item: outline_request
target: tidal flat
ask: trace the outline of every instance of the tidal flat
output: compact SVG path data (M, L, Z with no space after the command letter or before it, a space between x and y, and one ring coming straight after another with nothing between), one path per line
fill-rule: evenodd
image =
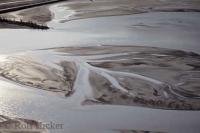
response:
M0 53L0 127L7 123L10 131L0 128L0 132L7 133L17 132L11 128L13 124L34 126L33 130L19 131L18 132L35 133L133 133L199 133L200 111L200 83L200 49L199 45L200 27L200 5L199 0L150 0L146 1L136 0L70 0L1 14L0 16L10 20L14 19L20 21L30 21L37 24L49 26L48 30L37 30L14 24L0 23L0 42L1 42ZM51 122L63 124L62 129L38 130L38 124ZM10 2L11 5L16 2ZM4 3L0 7L4 7Z
M184 110L200 110L199 98L200 96L198 88L199 88L200 77L199 73L200 67L200 55L192 52L186 52L178 50L174 50L159 48L139 46L92 46L88 47L67 47L36 51L4 57L3 61L0 62L0 76L17 83L35 88L42 89L49 91L62 93L66 98L76 96L77 89L82 89L83 93L81 97L86 97L80 101L80 105L95 104L110 104L119 105L138 106L154 108ZM84 84L79 84L84 81ZM82 88L87 88L86 90Z

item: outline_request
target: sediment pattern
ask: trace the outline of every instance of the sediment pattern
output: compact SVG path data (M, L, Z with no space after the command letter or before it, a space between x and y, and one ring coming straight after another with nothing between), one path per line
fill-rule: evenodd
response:
M19 118L12 118L5 116L0 115L0 132L3 133L47 133L49 132L45 129L43 129L39 128L41 123L34 120L31 120Z
M56 48L39 50L11 56L4 57L0 63L0 72L1 76L10 80L24 85L56 92L64 92L66 97L76 97L79 90L83 90L81 94L84 98L80 99L80 104L84 105L103 104L125 105L134 106L140 106L154 108L186 110L200 110L200 55L192 52L186 52L178 50L173 50L161 48L134 46L91 46L89 47L74 47Z
M76 75L77 72L75 64L73 63L68 62L64 61L59 64L61 68L60 70L47 65L45 65L35 61L31 58L22 56L14 57L8 57L6 62L2 63L1 70L1 76L2 76L7 79L11 80L20 84L42 89L55 92L60 92L64 93L68 96L72 91L73 85Z

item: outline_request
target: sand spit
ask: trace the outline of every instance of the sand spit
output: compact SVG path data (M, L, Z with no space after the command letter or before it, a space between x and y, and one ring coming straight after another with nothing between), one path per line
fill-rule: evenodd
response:
M5 57L0 63L0 72L2 77L21 84L50 91L62 93L67 97L74 97L78 96L82 105L105 104L140 106L154 108L186 110L199 110L200 108L199 100L200 96L199 86L200 76L200 55L191 52L187 52L176 50L149 47L129 46L92 46L90 47L71 47L34 51L22 54ZM80 92L81 89L82 94L75 94Z
M37 8L40 10L35 10L34 6L35 7L48 4L58 2L63 0L23 0L25 1L16 0L14 1L11 0L7 1L1 1L0 4L0 14L7 13L7 12L11 12L28 8L31 8L29 12L25 12L28 14L31 14L37 16L36 19L37 17L36 22L34 17L31 17L31 15L28 16L32 18L33 19L27 19L16 17L11 16L13 15L2 15L0 16L7 18L5 19L20 20L24 22L29 22L36 23L38 25L45 25L45 23L40 23L44 21L46 21L44 22L51 20L51 14L48 9L46 11L44 7ZM18 24L16 25L9 25L9 22L7 26L5 27L7 28L24 28L23 25ZM34 8L34 12L30 13L32 8ZM3 27L2 24L0 24L0 27ZM36 11L41 13L35 13ZM3 25L5 25L4 23Z
M3 133L47 133L46 129L41 129L40 126L41 128L41 123L33 120L29 120L20 118L12 118L0 115L0 132Z
M22 10L9 13L1 14L1 16L2 16L9 19L21 20L26 21L30 21L34 22L38 24L46 25L46 22L51 21L53 16L52 15L48 8L49 6L50 5L45 5L43 6L35 7L28 9L26 9Z
M58 64L62 69L60 70L55 68L51 66L45 65L38 62L31 58L24 56L18 56L14 57L8 57L4 63L2 63L1 70L1 76L5 77L7 79L17 82L17 83L29 86L46 90L56 92L61 92L69 96L72 92L73 84L76 76L77 70L76 65L72 62L63 61Z

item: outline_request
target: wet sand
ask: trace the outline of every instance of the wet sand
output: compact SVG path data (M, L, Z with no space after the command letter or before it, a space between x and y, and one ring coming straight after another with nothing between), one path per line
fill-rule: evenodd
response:
M188 11L199 11L200 7L200 5L199 1L193 0L195 1L183 1L185 2L166 0L168 1L154 0L143 1L137 0L122 0L124 1L118 0L96 0L94 1L79 1L69 2L65 4L58 5L58 7L64 7L67 13L68 12L73 12L65 19L67 20L63 20L60 22L64 22L72 20L88 18L99 17L106 16L125 15L136 14L160 11L158 12L165 11L169 11L173 12L178 11L178 10L183 11L188 9Z
M73 92L72 91L73 86L77 71L76 65L72 63L63 61L64 62L60 62L60 67L63 67L63 70L58 70L49 66L44 66L31 58L23 57L9 57L9 64L3 64L2 68L4 72L0 74L7 79L12 80L18 83L29 86L46 90L49 90L55 92L62 92L66 94L64 95L68 95Z
M54 3L55 2L52 0L51 1L45 0L21 0L23 1L17 0L13 1L9 0L11 1L2 1L0 4L0 9L1 17L3 17L7 19L20 21L21 20L25 22L31 22L43 25L45 25L45 21L46 22L51 20L51 14L49 11L49 10L42 6L41 5L50 3ZM22 26L15 24L17 25L10 25L8 24L5 28L27 28L26 26ZM28 8L28 10L24 13L23 12L18 15L16 13L13 17L12 12L13 12L17 10L23 10L24 8ZM29 14L28 17L19 17L22 16L26 16L25 14ZM0 27L4 28L4 22L3 25ZM10 13L6 14L8 13L6 12L11 12L11 14ZM58 2L59 1L54 1L56 2ZM36 8L33 8L35 7L36 5ZM37 8L38 7L39 5L39 8Z
M12 118L5 116L0 115L0 132L3 133L48 133L46 129L39 129L39 127L41 123L37 122L38 121L24 119L20 118Z
M65 128L56 132L85 133L120 133L143 133L151 131L170 132L187 132L199 133L199 124L200 94L199 87L200 75L200 59L198 43L199 28L198 24L199 0L193 0L175 1L171 0L165 1L152 0L144 2L127 0L121 1L117 0L103 1L105 0L84 1L77 0L48 6L38 7L24 10L7 14L5 16L12 18L31 20L42 24L46 23L51 26L52 30L44 32L28 30L3 30L0 35L2 40L7 49L7 44L12 45L11 50L27 50L39 48L48 48L44 49L24 52L0 56L0 72L1 76L0 85L0 113L10 117L14 115L21 118L31 119L26 120L17 118L12 118L16 122L31 121L35 124L38 121L48 122L52 120L64 123ZM12 35L15 38L9 39L5 38ZM47 47L65 46L58 48L49 48ZM148 13L140 16L134 14ZM8 120L10 123L10 118L2 116ZM109 46L100 44L113 44ZM34 42L29 42L31 38ZM124 45L128 43L130 46Z
M192 52L186 52L178 50L174 50L150 47L134 46L92 46L90 47L70 47L44 50L5 57L4 61L0 61L1 76L7 79L20 84L40 89L42 89L54 92L62 93L67 97L76 96L77 90L85 88L85 97L82 93L80 104L84 105L103 104L139 106L154 108L185 110L200 110L199 97L200 97L199 86L200 55ZM84 86L79 83L80 81L84 82ZM84 78L80 75L84 73ZM48 55L49 57L45 59Z
M51 13L48 8L49 8L48 6L44 6L40 7L41 6L37 7L36 7L28 9L18 11L4 14L1 14L1 16L6 17L4 18L19 20L27 21L27 22L29 21L34 22L38 24L42 24L46 25L46 22L48 22L53 19L52 18L53 14L51 14Z
M151 12L199 12L200 10L200 2L197 0L188 0L182 1L176 0L178 1L170 0L165 1L159 0L150 0L146 1L134 0L122 0L124 1L118 0L96 0L92 1L88 0L68 0L70 1L62 2L51 7L48 5L18 11L10 13L3 14L1 15L8 18L17 19L21 19L25 21L31 21L36 22L40 24L45 24L56 17L55 14L48 9L49 7L52 8L60 9L60 11L65 10L65 18L62 18L64 19L59 21L63 23L72 20L81 19L98 17L109 16L114 16L136 14Z
M84 87L85 80L80 80L82 88L76 89L76 93L67 98L60 96L56 95L56 93L17 84L8 80L1 78L0 83L0 98L1 100L0 105L1 107L0 114L14 118L22 118L32 120L40 121L44 123L54 122L64 124L63 129L59 130L56 130L57 133L64 133L68 132L73 133L119 133L119 131L130 131L134 130L145 131L154 131L161 132L178 133L176 132L186 133L190 132L194 133L198 133L199 129L199 125L198 123L200 119L199 117L200 113L199 111L188 111L172 110L152 109L144 107L130 106L102 105L101 104L95 105L84 105L77 104L81 101L79 101L83 94L87 94ZM53 133L55 132L55 130L49 130Z

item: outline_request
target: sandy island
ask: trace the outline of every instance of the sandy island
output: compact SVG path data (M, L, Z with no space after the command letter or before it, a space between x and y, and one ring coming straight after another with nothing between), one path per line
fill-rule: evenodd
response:
M106 105L114 105L135 106L158 109L169 110L200 110L200 64L200 55L196 53L162 48L139 46L110 46L103 45L99 46L77 47L64 47L38 50L13 54L4 56L0 61L0 77L14 84L23 86L29 89L41 89L48 93L59 94L52 96L59 97L64 97L66 101L72 97L78 101L81 106ZM199 0L185 0L184 2L176 0L151 0L147 1L133 0L96 0L92 1L86 0L70 0L53 6L46 5L44 6L31 8L9 13L1 14L1 16L11 19L30 21L40 24L46 24L55 17L49 8L56 6L64 8L69 14L64 20L60 20L61 24L72 20L97 17L108 16L126 15L151 12L199 12L200 6ZM26 124L34 127L34 130L18 131L29 133L46 133L46 130L38 131L37 126L40 122L19 118L12 118L0 115L0 132L5 133L9 133L18 132L11 128L13 124L17 124L21 125ZM26 27L4 23L0 23L0 28L26 28ZM126 133L144 133L149 131L125 130L117 130L117 132ZM3 2L8 2L2 0L0 9L11 5L4 5ZM5 124L9 127L5 130L4 128Z
M186 110L199 110L200 106L199 102L200 94L199 88L200 76L199 69L200 71L200 55L195 53L176 50L149 47L135 46L93 46L89 47L73 47L59 48L25 53L8 56L4 60L0 62L0 75L5 78L17 83L28 86L49 91L56 92L60 94L64 94L66 97L70 97L76 94L77 89L87 88L85 95L90 90L91 94L83 99L80 104L84 105L103 104L125 105L134 106L140 106L154 108ZM49 58L45 59L47 51ZM83 78L81 75L85 73ZM84 84L80 84L80 82L84 82Z

